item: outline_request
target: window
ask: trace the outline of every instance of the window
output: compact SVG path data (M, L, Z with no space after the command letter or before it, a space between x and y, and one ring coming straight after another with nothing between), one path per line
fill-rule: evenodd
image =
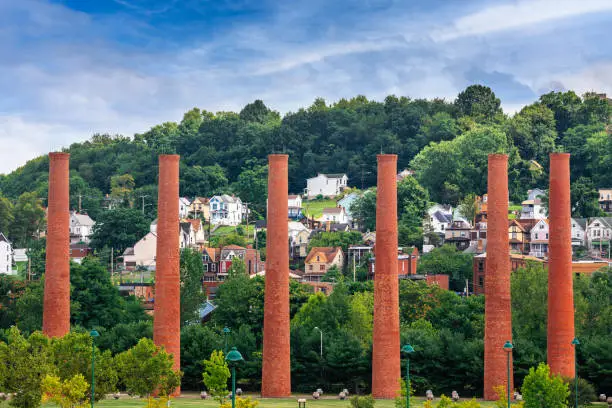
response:
M550 234L546 233L546 239L549 239L549 235Z
M316 259L318 263L320 261L320 257L318 255Z
M213 263L211 265L211 272L215 272L216 270L216 265L217 264Z
M542 224L540 224L539 228L542 229L544 229L544 225Z
M204 264L203 266L203 270L204 272L208 272L208 264Z
M484 286L484 278L485 277L481 276L479 278L479 286L482 287Z
M320 265L320 271L325 271L325 265Z
M309 270L312 271L313 271L313 265L311 265L313 264L309 265Z
M478 262L478 270L479 272L483 272L484 270L484 262L480 261L482 262Z
M209 262L210 260L209 256L206 254L204 254L203 257L203 261L205 262Z

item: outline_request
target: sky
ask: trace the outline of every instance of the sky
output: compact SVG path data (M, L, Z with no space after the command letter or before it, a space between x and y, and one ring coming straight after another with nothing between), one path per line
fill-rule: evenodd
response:
M589 90L612 94L612 42L610 38L612 0L300 0L0 0L0 173L10 172L37 156L89 139L94 132L132 136L165 121L180 121L184 112L196 106L209 111L239 110L246 104L260 98L270 107L284 114L310 105L318 96L330 102L360 94L379 101L389 94L421 98L439 97L452 101L460 91L474 82L490 86L501 100L504 110L510 114L535 101L542 93L572 89L581 94Z

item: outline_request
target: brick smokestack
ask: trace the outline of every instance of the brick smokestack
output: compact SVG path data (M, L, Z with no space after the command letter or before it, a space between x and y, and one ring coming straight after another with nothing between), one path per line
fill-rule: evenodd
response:
M374 282L374 308L372 366L372 394L375 398L388 399L395 398L400 390L400 348L399 315L398 260L397 201L397 187L396 183L397 165L397 155L389 154L382 154L377 156L378 166L377 189L376 226L376 241L375 250L376 268Z
M180 369L180 277L179 272L180 264L179 241L179 155L159 155L158 212L156 262L154 316L154 343L158 346L163 346L167 352L173 355L175 371ZM180 395L180 389L176 389L175 395Z
M70 223L69 202L69 153L49 153L49 161L48 213L47 220L46 255L45 278L43 316L43 334L52 337L61 337L70 332L70 242L69 227Z
M267 239L268 245L266 262L264 312L263 364L262 371L262 397L277 398L291 396L290 337L289 302L289 258L288 235L288 155L278 154L269 155L267 230Z
M484 400L494 400L498 398L493 388L502 385L507 388L507 353L503 347L506 341L512 341L510 274L510 256L508 232L508 156L501 154L489 154L488 159L488 195L487 256L485 282L485 311ZM510 385L512 390L512 359L511 355L511 366Z
M552 373L572 378L575 376L574 357L575 350L571 343L574 338L574 313L572 269L570 189L570 155L566 153L551 153L550 158L549 213L549 256L548 279L548 319L547 342L547 359Z

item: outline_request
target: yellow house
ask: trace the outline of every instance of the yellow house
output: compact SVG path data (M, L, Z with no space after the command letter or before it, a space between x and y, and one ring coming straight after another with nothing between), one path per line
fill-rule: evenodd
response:
M210 199L203 197L196 197L192 202L190 206L190 213L194 215L194 217L203 217L206 221L210 221L210 207L209 203Z
M313 247L306 258L305 263L305 272L304 276L306 281L311 281L320 282L322 278L332 266L336 266L340 270L342 270L344 263L344 257L342 249L339 247Z

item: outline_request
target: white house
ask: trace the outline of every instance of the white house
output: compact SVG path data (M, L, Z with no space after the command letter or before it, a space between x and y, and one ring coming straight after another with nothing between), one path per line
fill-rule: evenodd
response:
M215 196L210 199L210 221L212 225L225 225L236 226L240 224L247 211L239 197L231 196L224 194L225 195Z
M589 249L599 249L603 250L608 248L611 243L612 237L612 217L595 217L590 219L587 229L588 243Z
M351 193L346 195L341 199L337 201L337 206L344 208L346 214L349 221L352 221L351 208L352 204L359 198L359 194L357 193Z
M132 270L139 266L143 266L149 269L155 269L156 265L157 234L153 232L149 232L132 247L126 249L123 254L124 268Z
M531 238L529 255L541 258L544 258L548 256L549 228L548 219L540 219L534 226L531 230L530 234Z
M0 274L5 274L9 275L16 274L16 271L13 271L12 264L13 266L13 254L12 245L8 239L6 238L4 234L0 232Z
M585 246L586 241L585 240L586 234L587 218L571 218L571 231L572 246Z
M309 199L313 199L320 195L326 197L334 197L338 195L347 187L348 179L347 174L324 174L320 173L315 177L307 179L307 187L304 194Z
M546 211L542 204L541 198L545 195L544 191L536 188L532 190L528 190L528 199L522 202L522 207L520 217L522 219L543 219L547 218Z
M336 207L332 208L324 208L321 220L323 222L330 222L336 224L347 224L348 220L345 209L342 207Z
M297 219L301 218L302 212L302 199L300 195L288 195L288 218Z
M288 231L290 250L290 257L305 257L307 254L307 247L310 240L311 230L306 227L305 225L300 222L292 221L288 221Z
M191 208L191 204L190 200L184 197L179 197L179 219L183 219L187 217Z
M70 244L76 244L80 242L89 243L90 238L95 222L86 214L82 214L75 212L71 212L70 219Z
M428 234L433 233L440 237L440 243L444 240L447 229L452 225L453 215L452 206L436 204L428 209L423 222L423 227L426 234L424 238L426 244L430 243Z
M180 222L179 237L179 246L181 249L195 247L196 245L196 240L194 228L190 222Z

